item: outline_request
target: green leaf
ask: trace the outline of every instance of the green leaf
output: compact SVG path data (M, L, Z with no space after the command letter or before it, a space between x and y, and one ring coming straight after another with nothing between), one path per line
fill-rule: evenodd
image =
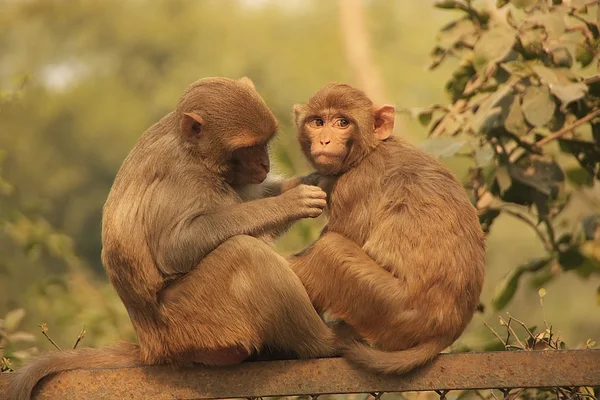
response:
M598 231L600 228L600 214L592 214L585 217L582 221L582 228L585 241L594 241L597 237Z
M586 256L582 255L578 248L573 247L559 254L558 262L560 263L561 267L565 270L570 270L575 269L583 265L586 260Z
M563 85L549 85L550 91L560 100L562 105L561 110L565 111L567 106L571 103L579 100L583 98L588 92L588 87L584 82L575 83Z
M518 35L518 39L524 51L523 54L526 59L530 59L535 58L544 52L544 47L542 44L544 37L544 33L542 29L528 29L521 31Z
M431 122L433 114L436 110L435 106L428 108L414 108L410 109L410 114L412 118L417 118L421 124L421 125L426 126Z
M565 47L559 47L554 49L550 52L554 65L561 67L570 68L573 64L573 58L569 50Z
M504 121L504 126L507 131L519 136L522 136L527 134L529 130L529 127L526 122L523 114L521 104L521 100L519 96L514 96L514 99L511 105L508 113Z
M442 9L454 9L458 8L459 4L457 1L453 0L438 0L434 3L434 7Z
M546 32L548 37L553 38L558 38L565 32L566 28L565 17L565 13L559 9L555 10L555 11L547 13L537 13L533 14L527 18L527 21L535 24L543 26Z
M454 101L462 96L467 83L476 73L475 69L470 64L466 64L459 67L452 75L451 79L446 83L445 88L451 96Z
M4 319L4 327L7 332L11 332L17 329L19 325L25 316L26 313L24 309L20 308L18 309L12 310L7 313Z
M569 153L575 156L580 165L592 174L596 174L597 167L600 162L600 146L594 142L590 142L577 139L569 139L559 138L558 141L560 150L564 152Z
M466 41L474 40L477 29L471 19L467 16L460 19L452 21L440 29L440 31L437 37L438 45L444 48L452 48L459 40ZM438 54L433 55L440 55L438 50Z
M541 126L547 124L552 118L556 109L556 105L547 86L530 86L525 92L522 103L522 110L526 120L533 126Z
M437 157L443 158L444 157L451 157L455 155L466 143L466 141L455 138L449 137L435 137L426 140L421 143L418 147L422 150Z
M518 60L513 61L509 61L501 64L500 65L503 69L512 75L518 76L523 78L531 75L532 71L527 64Z
M475 152L475 159L477 167L484 167L488 165L492 161L494 157L494 152L490 144L486 144L481 147L476 147Z
M546 296L547 292L544 288L540 288L538 292L539 297L542 298Z
M510 28L504 25L498 25L485 32L475 46L473 52L473 65L478 73L482 73L489 63L502 61L509 53L511 51L516 39L515 32Z
M511 2L515 8L519 8L519 9L523 8L527 8L532 6L536 4L537 2L537 0L511 0Z
M502 116L508 113L509 107L512 101L513 87L509 84L505 84L500 86L498 90L480 105L472 121L472 128L476 133L486 132L502 124Z
M523 267L519 266L507 274L500 282L495 288L494 295L492 301L492 305L496 310L500 310L504 308L510 301L513 297L517 290L520 278L525 271Z
M594 52L586 46L578 42L575 46L575 60L580 63L582 67L588 66L594 59ZM600 10L600 7L597 8Z
M565 171L567 177L569 181L576 186L579 187L583 186L592 187L594 182L594 175L590 174L588 170L579 167L575 167Z
M535 73L542 81L543 83L548 84L559 84L560 82L558 77L556 73L556 69L547 67L545 65L535 62L530 63L531 68Z
M500 166L496 168L495 175L496 181L498 185L500 191L500 195L503 195L512 185L512 179L510 175L506 166Z

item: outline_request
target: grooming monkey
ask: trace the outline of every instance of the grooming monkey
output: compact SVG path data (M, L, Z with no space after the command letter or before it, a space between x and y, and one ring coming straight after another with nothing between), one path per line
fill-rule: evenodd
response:
M475 210L457 179L435 158L392 136L395 109L391 106L375 107L363 92L347 85L331 83L325 86L310 98L308 104L294 106L299 143L306 157L323 177L320 184L328 193L327 204L328 222L318 241L290 260L293 269L303 282L314 305L319 313L328 310L347 324L343 331L348 335L348 327L357 332L366 344L351 342L343 353L349 360L369 369L385 373L405 373L430 361L461 335L477 307L484 277L485 241Z
M84 349L44 355L18 370L11 378L10 399L28 400L36 383L46 375L78 368L121 367L160 364L188 364L225 365L238 363L263 350L288 351L302 357L327 356L333 354L335 336L315 311L302 284L285 259L275 252L265 241L297 219L319 216L326 204L326 195L319 187L300 184L301 178L284 181L268 178L269 168L268 143L277 132L277 122L249 79L206 78L193 83L182 95L176 108L144 133L119 170L104 207L102 233L102 259L109 278L127 309L137 335L139 346L127 343L101 349Z

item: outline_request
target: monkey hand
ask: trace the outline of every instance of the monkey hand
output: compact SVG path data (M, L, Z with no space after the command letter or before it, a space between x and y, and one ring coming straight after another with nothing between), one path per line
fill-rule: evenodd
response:
M320 186L319 184L321 180L323 177L320 173L316 172L313 172L309 174L300 178L300 183L302 184L316 186Z
M322 214L323 210L327 204L326 200L327 196L325 192L317 186L312 186L302 184L280 195L281 198L285 199L285 202L295 219L308 218L315 218Z

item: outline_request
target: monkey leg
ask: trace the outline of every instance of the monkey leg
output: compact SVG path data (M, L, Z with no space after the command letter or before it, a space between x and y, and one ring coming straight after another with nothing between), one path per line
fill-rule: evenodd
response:
M402 287L402 282L380 266L354 242L339 234L327 231L307 249L290 259L291 267L305 286L315 308L320 312L330 309L334 315L342 319L359 332L361 336L368 340L376 341L384 346L389 342L391 347L396 347L397 339L402 334L404 323L413 323L418 315L407 308L406 294ZM394 336L387 340L386 335Z
M228 353L227 359L245 358L263 348L294 352L301 357L329 356L333 351L334 335L316 313L302 284L289 266L288 262L264 242L253 237L240 235L227 240L205 257L201 263L181 279L164 290L161 295L162 313L168 334L165 338L172 354L187 354L192 352L194 361L213 364L220 353Z

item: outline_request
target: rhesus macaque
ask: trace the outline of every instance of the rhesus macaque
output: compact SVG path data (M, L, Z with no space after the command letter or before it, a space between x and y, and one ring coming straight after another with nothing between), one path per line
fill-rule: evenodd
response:
M285 259L264 241L297 219L319 216L326 204L326 195L319 187L300 184L302 179L279 181L267 177L270 166L267 146L277 131L276 119L248 79L205 78L193 83L181 97L175 111L168 114L146 131L121 166L104 207L102 234L102 259L109 278L127 309L140 345L124 344L102 349L84 349L45 355L23 367L13 376L10 399L28 400L36 383L46 375L76 368L119 367L160 364L187 364L226 365L240 362L264 349L292 352L301 357L329 356L334 352L335 335L315 311L302 284Z
M300 145L307 158L323 177L320 184L328 193L327 206L328 222L318 241L290 260L292 267L304 284L317 311L328 311L344 322L346 338L354 329L366 343L350 341L343 353L350 360L369 369L385 373L405 373L430 361L460 336L477 308L484 277L485 241L476 213L460 183L439 161L402 140L392 137L394 122L394 108L390 106L375 107L363 92L347 85L331 83L325 86L310 98L308 104L295 106L295 117Z

